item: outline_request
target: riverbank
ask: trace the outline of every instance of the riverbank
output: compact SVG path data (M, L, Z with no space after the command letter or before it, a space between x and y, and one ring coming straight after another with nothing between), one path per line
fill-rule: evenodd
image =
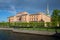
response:
M24 30L20 29L8 28L0 28L0 30L12 30L13 32L17 32L24 33L35 34L46 35L51 35L55 34L55 32L43 31L31 30Z

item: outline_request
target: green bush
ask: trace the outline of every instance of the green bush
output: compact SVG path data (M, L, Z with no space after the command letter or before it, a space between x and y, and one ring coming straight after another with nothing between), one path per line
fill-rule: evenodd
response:
M51 22L46 22L47 27L51 27Z

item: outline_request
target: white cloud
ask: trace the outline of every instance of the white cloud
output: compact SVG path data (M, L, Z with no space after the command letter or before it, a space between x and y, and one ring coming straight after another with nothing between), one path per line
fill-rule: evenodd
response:
M12 13L10 14L16 15L17 11L16 13L16 9L15 6L11 5L9 8L9 10L0 10L1 13L2 11L5 12Z
M11 10L7 12L13 13L15 16L17 12L16 13L16 9L15 6L11 5L10 8Z

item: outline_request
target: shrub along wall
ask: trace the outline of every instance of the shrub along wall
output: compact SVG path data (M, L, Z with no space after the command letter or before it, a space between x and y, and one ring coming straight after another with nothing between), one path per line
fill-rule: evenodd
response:
M44 22L28 22L30 23L24 22L13 22L15 23L10 23L10 26L14 27L23 28L27 28L25 27L30 28L35 28L40 27L44 27Z
M20 28L27 28L25 27L30 28L36 28L45 27L45 23L47 27L57 27L55 25L55 21L54 23L52 22L45 22L47 23L41 22L28 22L30 23L24 22L16 22L12 23L6 22L1 22L0 25L0 27L11 27L15 28L13 27Z

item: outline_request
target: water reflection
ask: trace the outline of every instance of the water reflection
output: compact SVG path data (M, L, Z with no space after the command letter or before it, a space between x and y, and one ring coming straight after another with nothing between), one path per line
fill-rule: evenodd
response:
M60 40L60 37L56 36L56 34L54 35L49 36L45 35L36 35L23 33L19 33L10 31L4 30L0 30L0 40Z

